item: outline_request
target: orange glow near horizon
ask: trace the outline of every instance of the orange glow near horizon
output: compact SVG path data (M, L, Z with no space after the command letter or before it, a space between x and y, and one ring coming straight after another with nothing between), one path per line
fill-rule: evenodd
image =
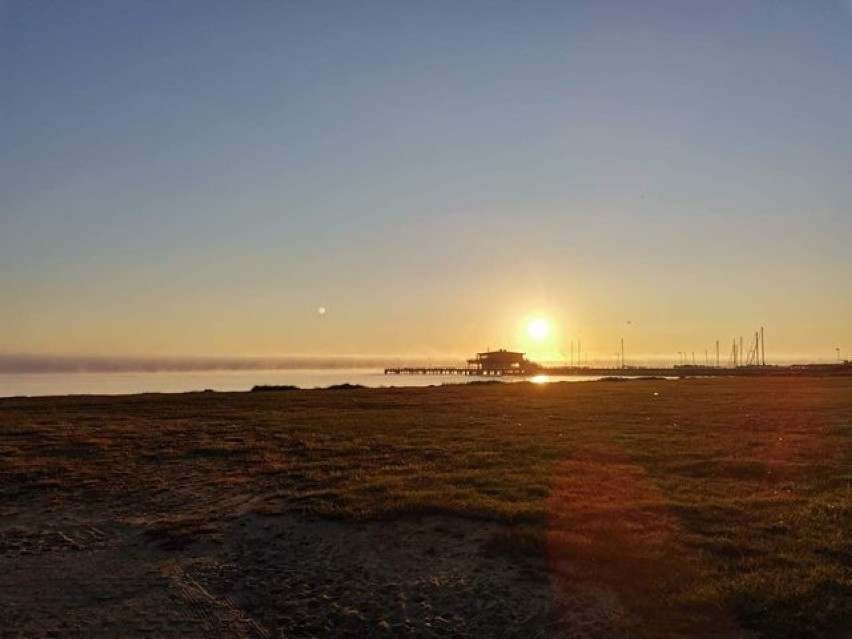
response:
M516 342L520 350L524 351L529 359L540 362L549 361L556 361L560 359L560 343L561 337L564 333L564 328L554 316L546 312L538 311L525 316L518 324L518 329L516 335Z

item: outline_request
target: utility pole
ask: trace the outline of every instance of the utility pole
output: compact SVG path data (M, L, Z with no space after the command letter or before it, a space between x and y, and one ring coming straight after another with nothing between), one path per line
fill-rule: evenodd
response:
M760 333L761 355L761 360L762 366L766 366L765 357L765 347L764 332L764 328L762 325L760 328Z
M754 357L754 361L755 365L760 365L760 343L759 332L755 332L755 340L754 351L755 353Z
M571 344L571 358L570 363L572 368L574 365L574 343L572 339Z
M719 368L720 364L720 347L719 340L716 340L716 367Z
M624 340L625 339L621 338L621 350L620 348L621 354L621 369L625 368L624 349Z

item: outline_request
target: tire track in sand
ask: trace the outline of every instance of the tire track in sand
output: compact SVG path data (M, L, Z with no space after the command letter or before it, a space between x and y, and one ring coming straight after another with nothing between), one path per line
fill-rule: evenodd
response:
M216 597L188 574L186 568L171 562L164 572L171 578L173 592L190 607L199 617L204 618L209 625L217 631L217 636L239 639L270 639L268 631L239 607L231 597Z

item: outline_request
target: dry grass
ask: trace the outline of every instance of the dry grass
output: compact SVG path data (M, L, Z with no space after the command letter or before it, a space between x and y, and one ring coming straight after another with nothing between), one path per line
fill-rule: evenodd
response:
M155 395L0 400L0 510L13 513L31 503L79 503L113 512L129 522L146 522L154 540L179 548L249 510L272 515L284 512L358 520L440 513L500 521L513 525L489 544L489 553L548 556L556 589L575 580L593 579L618 591L632 616L627 629L636 634L725 634L738 627L769 637L842 636L851 629L852 609L852 379L770 379L645 380L626 383L515 384L399 389L350 389L272 393Z

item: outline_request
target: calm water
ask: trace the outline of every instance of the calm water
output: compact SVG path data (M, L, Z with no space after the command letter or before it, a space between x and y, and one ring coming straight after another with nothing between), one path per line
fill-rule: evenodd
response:
M381 369L353 369L279 370L219 371L117 373L111 372L16 373L0 373L0 397L65 395L74 394L130 394L148 392L172 393L210 389L218 391L245 391L259 384L287 384L309 389L343 383L359 384L370 387L395 386L424 386L451 383L462 383L485 378L448 375L384 375ZM535 382L562 381L589 381L597 377L553 377L535 378ZM525 381L517 378L502 378L502 381Z

